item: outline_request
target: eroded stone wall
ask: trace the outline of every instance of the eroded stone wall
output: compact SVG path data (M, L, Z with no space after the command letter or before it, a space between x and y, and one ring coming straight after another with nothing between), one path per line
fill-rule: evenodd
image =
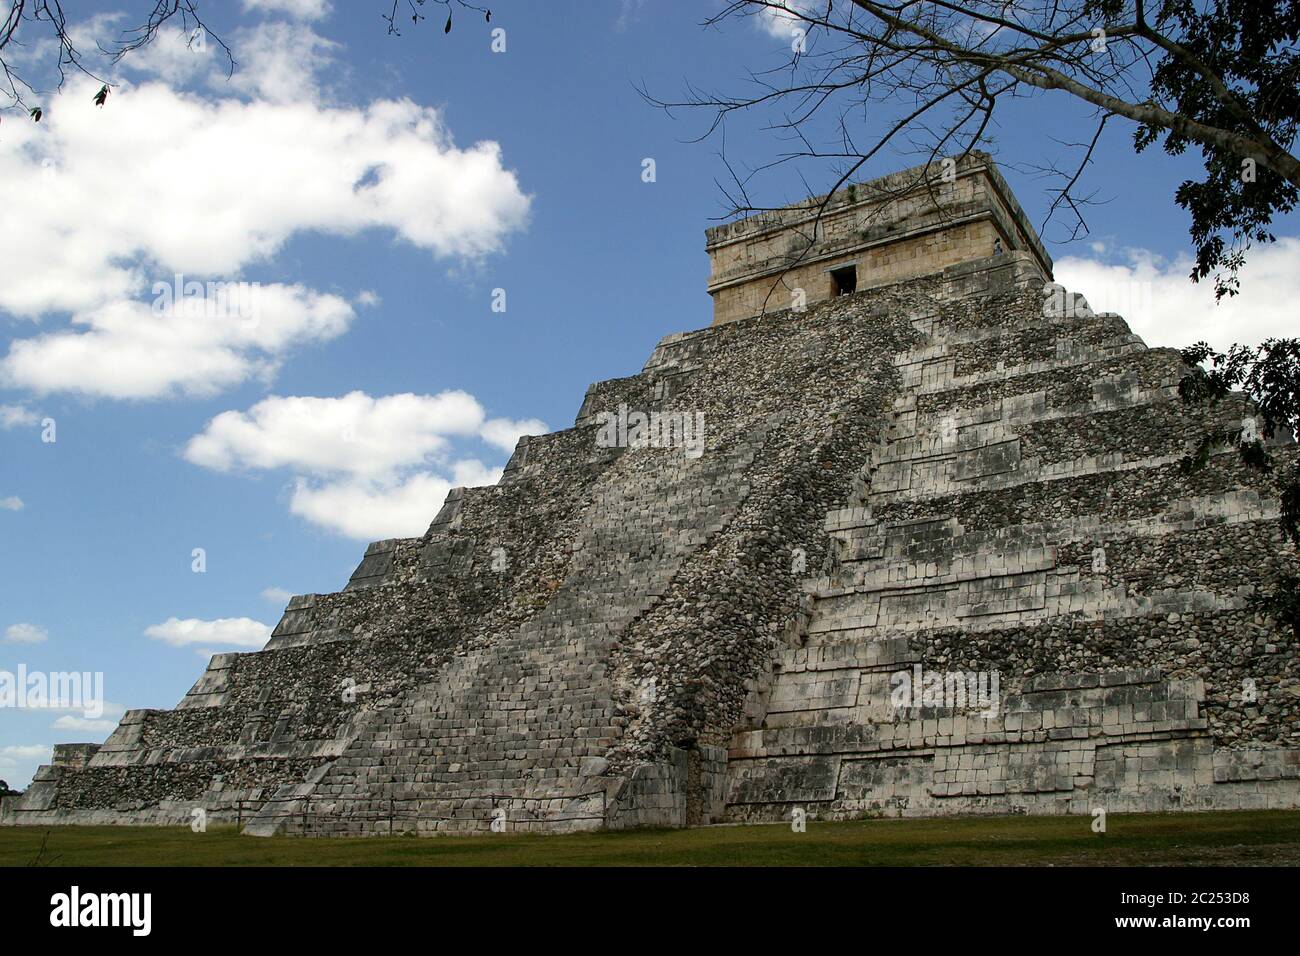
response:
M103 746L68 747L4 813L6 823L186 823L196 809L254 832L335 835L565 830L783 818L795 805L824 816L1284 806L1297 804L1298 665L1293 644L1253 603L1262 573L1295 557L1276 532L1276 488L1225 448L1191 476L1178 463L1206 426L1237 421L1250 410L1231 401L1208 412L1185 409L1174 394L1183 369L1176 352L1146 348L1116 315L1044 313L1041 274L1032 257L1013 251L793 313L756 317L663 339L641 374L592 385L571 429L522 440L497 487L455 490L422 537L373 543L344 591L294 598L264 651L218 655L176 709L129 711ZM986 707L896 704L895 675L919 671L998 674L998 698ZM610 446L602 416L622 410L703 419L702 448Z
M827 573L806 582L811 604L806 626L777 658L772 683L751 703L752 724L732 737L728 816L740 820L783 818L796 807L822 817L1285 807L1300 804L1300 660L1290 634L1258 610L1256 596L1271 567L1297 564L1281 534L1274 477L1245 467L1234 448L1220 447L1203 470L1187 474L1180 462L1206 429L1238 426L1250 410L1239 398L1210 409L1188 409L1176 396L1184 367L1176 351L1146 348L1117 315L1093 315L1077 297L1045 296L1032 281L1020 292L948 300L931 313L911 316L926 339L894 358L903 383L884 440L872 451L870 487L826 518L834 549ZM999 679L993 704L955 692L990 674ZM930 677L952 681L951 694L906 697ZM1289 439L1272 450L1284 461L1297 454Z
M706 230L711 269L708 289L713 298L714 325L816 304L838 294L830 270L854 266L858 291L894 283L997 255L1018 253L1043 280L1051 276L1051 260L1002 177L986 154L975 152L959 161L952 159L904 170L785 208L763 212Z
M726 745L751 693L803 609L799 580L789 573L792 542L808 542L810 567L824 560L827 541L817 532L880 435L888 405L899 384L890 356L917 337L902 315L931 300L942 282L933 280L774 321L760 320L665 339L642 374L592 386L572 429L522 441L499 486L455 491L424 537L372 544L344 592L294 598L263 652L218 655L177 709L131 712L84 768L52 767L8 818L17 822L186 822L197 806L214 819L242 819L251 833L345 834L556 830L715 821L724 814ZM702 420L703 448L601 447L601 414L625 407Z

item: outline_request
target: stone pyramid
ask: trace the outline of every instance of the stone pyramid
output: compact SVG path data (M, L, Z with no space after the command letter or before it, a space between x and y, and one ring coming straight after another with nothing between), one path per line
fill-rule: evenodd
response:
M664 338L640 374L591 386L571 429L522 439L497 486L454 490L423 537L372 543L344 591L293 598L265 650L218 656L174 710L130 710L104 745L62 745L23 796L3 801L4 823L189 824L196 809L255 834L542 832L782 819L798 808L818 817L1073 812L1300 806L1300 665L1291 636L1254 606L1261 577L1274 563L1297 561L1277 528L1277 487L1226 446L1190 475L1179 464L1207 427L1251 415L1242 401L1189 409L1176 396L1184 368L1177 351L1146 347L1121 320L1050 284L1050 263L1004 194L944 216L909 194L903 208L854 195L836 201L844 215L876 217L844 234L860 268L856 292L812 294L810 305L736 318L737 298L710 328ZM657 413L648 442L634 436L638 413ZM1274 454L1292 460L1298 450L1279 437ZM710 244L732 242L738 230L724 226Z

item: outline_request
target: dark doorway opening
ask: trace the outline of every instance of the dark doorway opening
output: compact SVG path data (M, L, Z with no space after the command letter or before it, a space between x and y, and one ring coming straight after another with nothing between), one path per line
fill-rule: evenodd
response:
M857 272L855 264L831 270L830 274L834 288L834 294L838 296L847 295L856 292L857 286Z

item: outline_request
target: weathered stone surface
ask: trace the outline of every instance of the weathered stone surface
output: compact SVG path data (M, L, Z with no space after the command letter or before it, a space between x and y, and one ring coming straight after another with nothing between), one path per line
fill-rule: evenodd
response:
M964 294L990 290L988 285L1006 281L1005 273L1023 264L1038 275L1050 276L1051 259L989 155L975 150L960 161L944 160L898 172L779 210L767 211L706 230L711 269L708 289L714 301L714 325L794 307L797 299L810 307L837 295L834 273L847 268L853 273L858 291L950 268L950 281ZM999 260L996 268L969 269L970 264L989 257Z
M1277 528L1278 500L1272 477L1245 469L1234 449L1220 448L1204 471L1187 476L1178 463L1208 426L1225 427L1250 413L1239 401L1213 410L1188 410L1175 395L1183 369L1176 352L1146 349L1117 317L1051 308L1052 290L1031 282L1020 292L938 303L924 341L895 357L904 385L872 460L871 483L825 524L835 543L824 575L811 581L808 623L775 661L773 678L730 745L730 816L743 820L785 818L796 805L825 818L883 815L1280 807L1300 804L1300 711L1291 692L1300 671L1293 644L1251 601L1265 568L1297 559ZM970 705L899 708L891 698L892 676L910 667L941 675L998 674L1001 695L991 712ZM1284 438L1273 451L1284 460L1295 456L1295 446ZM826 788L826 759L837 759L838 779ZM814 795L805 789L816 778L825 789Z
M591 385L571 429L521 440L498 486L453 491L423 537L373 543L343 592L293 598L264 651L218 655L176 709L129 711L105 744L63 747L23 796L3 802L5 823L187 823L195 806L257 834L544 832L781 818L797 806L818 817L1294 806L1300 803L1300 669L1293 643L1251 601L1264 568L1297 559L1276 531L1277 487L1225 448L1191 476L1178 463L1206 425L1242 420L1241 402L1189 411L1175 395L1182 368L1177 352L1146 348L1118 316L1093 314L1077 298L1045 286L1044 259L1011 243L1005 249L794 312L744 318L663 339L641 374ZM622 409L704 421L702 448L609 446L603 415ZM895 699L899 674L997 675L996 699L938 703Z

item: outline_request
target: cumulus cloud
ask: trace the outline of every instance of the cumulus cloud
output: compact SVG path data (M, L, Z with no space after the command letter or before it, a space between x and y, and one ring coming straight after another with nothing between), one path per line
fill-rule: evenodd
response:
M228 645L261 648L271 636L272 627L248 618L225 618L212 620L170 618L159 624L150 626L145 631L146 636L177 647L199 644Z
M293 347L330 340L345 332L354 315L351 305L338 296L316 293L299 286L268 285L249 288L247 314L237 313L215 298L172 299L162 307L128 300L115 301L73 318L74 329L14 341L0 371L6 384L40 393L72 392L116 398L149 399L175 394L209 395L254 377L270 380L283 358Z
M7 628L5 632L5 638L8 642L31 644L42 643L48 640L49 635L46 629L30 623L15 623Z
M25 507L23 500L17 496L9 496L0 499L0 510L19 511Z
M544 423L536 419L530 419L519 421L512 421L508 419L495 419L484 423L481 433L484 440L508 452L512 453L521 435L535 435L544 433L547 429Z
M228 63L219 56L219 46L214 42L210 42L207 34L197 27L190 31L169 27L165 27L157 32L153 40L145 46L133 51L122 59L120 65L125 73L156 77L172 86L200 80L209 84L225 76ZM119 14L74 29L73 38L79 48L88 49L87 44L94 44L111 28L120 29L124 22Z
M274 604L285 605L294 596L293 592L277 587L273 586L265 589L261 592L261 597L265 600Z
M56 97L43 124L14 124L12 148L0 154L0 173L12 192L0 212L0 240L9 268L0 292L0 307L27 318L58 310L79 311L119 298L173 273L234 278L243 266L270 257L295 233L313 230L349 236L371 228L385 228L436 255L474 257L497 251L509 232L523 225L529 203L491 141L461 149L453 144L437 111L406 100L375 102L364 108L325 107L314 102L274 103L184 94L160 82L147 82L115 93L111 123L89 103L91 89L80 86Z
M52 746L43 744L34 745L11 745L0 748L0 767L9 768L17 766L18 762L26 762L44 760L52 754Z
M122 705L104 701L99 709L99 713L93 717L71 712L60 716L51 724L51 729L69 731L90 731L98 733L110 733L115 729L125 709Z
M238 68L228 80L235 89L246 94L279 103L286 103L310 98L318 93L321 84L320 75L331 62L338 45L297 24L279 22L265 24L253 30L239 30L235 36L239 57Z
M21 789L30 780L38 765L50 762L53 746L45 744L34 745L11 745L0 748L0 770L4 771L10 785Z
M1150 346L1185 347L1203 339L1222 351L1233 343L1256 344L1269 337L1296 335L1295 302L1300 300L1300 238L1284 237L1272 244L1257 246L1251 252L1241 275L1241 294L1215 302L1212 281L1190 282L1192 260L1186 255L1167 260L1143 248L1112 249L1103 243L1092 244L1093 256L1068 256L1056 262L1054 272L1057 281L1070 291L1083 294L1094 311L1118 312Z
M406 477L375 480L346 480L320 483L306 478L297 478L290 505L292 512L314 523L354 538L364 540L419 536L424 532L444 501L448 492L454 487L492 485L501 478L501 469L487 467L476 459L454 462L449 479L432 472L419 472Z
M357 390L338 398L298 397L269 397L245 412L227 411L212 419L203 433L191 439L183 453L188 461L216 470L292 468L308 472L350 473L363 477L377 477L420 462L446 448L448 435L473 435L484 422L483 408L471 395L462 391L448 391L432 396L407 393L375 398Z
M35 425L39 420L36 414L24 406L20 405L10 405L0 404L0 430L6 430L19 427Z
M207 87L209 92L228 95L232 91L282 102L320 92L320 86L314 81L332 65L339 45L317 33L305 23L276 20L234 30L227 35L239 57L233 65L222 46L200 27L187 30L175 25L162 27L149 44L131 52L116 65L124 76L157 78L173 86L185 84ZM100 42L99 38L122 27L124 19L119 15L95 18L71 30L74 42L81 48ZM302 21L319 17L296 17Z
M183 456L194 464L221 472L286 469L295 474L289 510L311 522L349 536L364 539L421 535L452 487L491 484L499 480L501 471L456 451L455 442L475 438L502 450L512 450L521 433L544 433L548 428L539 420L488 419L482 405L467 392L452 390L433 395L399 394L375 398L358 390L336 398L272 396L244 412L228 411L213 418L202 433L190 439Z
M285 14L300 20L318 20L328 15L331 10L331 3L327 0L243 0L243 6L246 11Z
M310 232L347 237L378 228L441 259L474 260L499 251L509 234L525 225L530 203L494 141L457 146L437 110L403 99L344 106L323 93L317 80L332 46L305 26L269 23L241 38L241 56L252 59L235 80L208 85L207 78L219 72L210 41L203 52L188 48L189 38L175 31L123 61L131 70L101 110L91 104L95 83L76 79L48 99L44 123L8 124L0 168L7 199L0 207L0 260L5 263L0 310L21 318L70 317L66 326L15 340L0 362L0 381L13 387L127 398L210 393L273 371L292 350L341 334L351 317L350 304L297 286L272 286L255 331L223 324L196 325L158 314L145 299L158 280L237 282L248 266L272 259L292 236Z
M104 718L100 719L63 715L54 721L51 728L59 730L92 731L98 733L111 733L117 726L118 720Z
M756 14L759 26L766 32L775 37L785 40L791 40L793 29L807 29L807 23L798 15L802 13L814 17L819 17L825 13L826 7L825 0L775 0L771 5L759 8Z

